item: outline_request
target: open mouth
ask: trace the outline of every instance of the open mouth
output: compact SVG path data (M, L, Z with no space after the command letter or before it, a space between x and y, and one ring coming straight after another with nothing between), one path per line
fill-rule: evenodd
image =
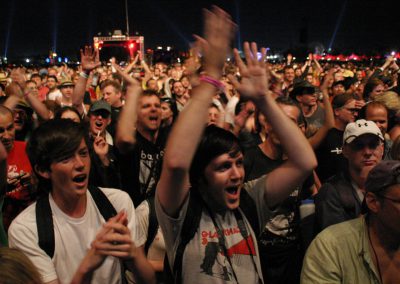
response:
M149 119L150 121L157 122L159 117L157 116L150 116Z
M87 175L85 174L81 174L76 176L72 179L74 181L72 182L78 183L82 183L86 181L87 177Z
M226 192L231 195L236 195L238 193L239 187L240 186L232 186L234 187L229 187L225 189Z

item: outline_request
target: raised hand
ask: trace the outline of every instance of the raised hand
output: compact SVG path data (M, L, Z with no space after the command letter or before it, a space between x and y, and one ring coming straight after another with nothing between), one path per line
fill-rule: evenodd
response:
M127 73L122 70L121 67L114 63L112 66L114 67L118 75L120 75L127 86L128 87L141 87L139 81L134 78Z
M81 64L83 71L90 71L96 68L101 65L101 63L99 59L99 54L98 50L94 49L90 46L85 46L84 50L80 49L81 59Z
M8 96L14 95L22 99L23 97L23 91L19 83L13 81L6 87L5 92Z
M195 35L196 41L197 39L204 56L204 69L208 75L218 79L222 74L223 67L228 53L230 49L230 45L234 32L234 24L231 20L231 17L223 10L213 5L212 11L204 10L204 16L205 20L204 29L204 38Z
M252 99L256 99L265 96L269 88L269 76L265 62L266 53L266 49L264 48L261 49L261 55L262 55L260 60L257 59L257 44L253 42L250 47L249 42L245 42L243 46L246 60L246 65L242 60L237 49L234 49L234 53L235 59L241 75L241 82L238 81L235 76L231 75L227 75L229 79L241 95L247 98Z
M94 139L93 146L95 152L98 156L102 162L104 166L108 166L110 162L107 155L108 155L109 146L104 137L98 136Z
M13 82L17 83L22 89L23 87L24 89L26 80L25 75L25 70L22 68L16 68L12 70L10 76Z
M332 68L330 69L329 69L325 76L325 77L321 86L321 90L327 92L328 90L328 89L334 80L334 74L335 70L336 69Z

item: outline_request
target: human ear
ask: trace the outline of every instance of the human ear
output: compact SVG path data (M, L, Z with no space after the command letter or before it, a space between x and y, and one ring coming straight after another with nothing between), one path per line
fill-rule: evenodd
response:
M41 169L36 165L34 167L36 173L42 177L46 179L50 179L50 171Z
M379 212L381 206L380 202L374 193L368 192L367 193L365 196L365 201L367 206L371 212L375 213Z

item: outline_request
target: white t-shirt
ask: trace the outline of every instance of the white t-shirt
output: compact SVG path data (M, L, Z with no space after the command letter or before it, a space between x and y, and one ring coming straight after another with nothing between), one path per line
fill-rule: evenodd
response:
M38 246L38 235L35 210L36 206L36 202L24 210L12 223L9 229L9 243L10 247L17 248L24 252L38 269L42 277L43 282L49 282L57 279L61 283L69 283L74 275L78 267L105 220L104 220L88 190L86 211L83 217L79 218L72 218L60 210L50 194L49 199L53 217L55 241L55 248L54 255L52 259ZM137 244L140 238L137 234L136 225L135 209L131 200L127 193L117 189L101 188L112 204L117 212L124 210L127 212L128 220L128 227L131 232L133 241ZM93 276L93 283L121 283L121 276L120 263L118 259L113 257L107 257L104 262L95 272Z
M137 224L138 231L140 236L143 236L143 239L139 240L139 242L144 244L147 240L148 236L149 216L149 203L145 200L136 208ZM165 244L163 235L160 227L158 226L157 232L155 236L153 241L149 247L147 255L147 259L154 261L163 261L165 254Z
M47 98L47 100L51 100L53 101L60 100L62 98L62 94L60 90L59 89L55 89L54 91L48 93Z

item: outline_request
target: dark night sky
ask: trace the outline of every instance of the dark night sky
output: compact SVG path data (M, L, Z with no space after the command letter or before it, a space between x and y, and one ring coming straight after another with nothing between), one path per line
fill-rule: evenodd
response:
M140 1L128 0L130 29L144 36L146 47L153 48L157 45L172 45L181 49L186 49L188 42L192 40L191 33L201 33L202 25L202 7L210 7L210 3L217 4L228 11L239 25L240 39L255 41L276 51L283 51L298 45L300 41L302 28L307 31L305 39L312 51L316 45L328 48L341 14L342 19L333 42L333 48L367 52L385 49L400 49L400 19L395 7L395 1L381 0L377 1L365 0L316 0L246 1L242 0L208 1L144 0ZM114 29L126 30L124 0L107 1L103 0L44 0L40 1L26 0L0 0L0 55L4 56L7 51L7 57L46 54L55 43L58 54L68 55L75 54L84 43L90 43L93 36L100 32L105 33Z

